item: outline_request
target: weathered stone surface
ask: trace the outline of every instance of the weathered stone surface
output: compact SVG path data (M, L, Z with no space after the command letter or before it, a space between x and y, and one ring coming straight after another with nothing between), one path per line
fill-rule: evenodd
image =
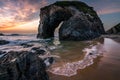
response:
M6 53L7 52L0 51L1 54L5 54L4 56L0 57L0 80L4 80L2 79L7 80L49 80L49 77L46 72L46 68L52 64L54 60L53 57L49 57L41 58L38 56L42 56L46 54L47 52L40 48L41 47L36 47L34 48L33 48L29 51L18 51L20 52L15 51L11 51ZM41 52L38 52L39 51Z
M23 43L19 45L24 46L22 47L26 48L34 46L31 44Z
M15 64L13 68L13 65L10 66L7 70L9 77L10 78L12 79L10 80L18 80L16 79L21 80L48 80L49 78L45 70L46 66L43 62L41 58L40 60L39 56L38 58L35 53L29 53L21 55L21 56L17 59Z
M106 33L111 34L120 34L120 23L118 24L107 31L106 32Z
M60 40L86 40L95 38L105 33L103 26L103 25L100 19L96 13L93 9L94 8L90 7L86 4L82 2L78 1L58 1L55 3L50 5L43 8L41 8L40 15L40 22L38 30L38 34L37 37L40 38L50 38L54 36L54 32L55 28L57 28L61 21L65 21L64 22L60 28L59 33Z

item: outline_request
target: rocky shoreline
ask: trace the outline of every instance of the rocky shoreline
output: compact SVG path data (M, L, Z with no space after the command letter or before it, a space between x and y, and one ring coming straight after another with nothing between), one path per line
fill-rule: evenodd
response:
M2 80L49 80L49 77L47 73L46 72L47 67L51 65L54 61L54 59L51 55L50 57L50 52L45 49L47 48L42 49L44 48L38 47L34 47L29 51L12 51L6 52L0 51L0 78ZM43 57L40 56L45 56Z

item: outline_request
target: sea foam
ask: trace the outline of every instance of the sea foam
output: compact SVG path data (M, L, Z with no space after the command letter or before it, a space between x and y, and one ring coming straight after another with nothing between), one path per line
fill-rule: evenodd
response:
M86 48L82 51L86 53L86 54L83 59L79 61L73 62L70 63L69 61L68 63L61 65L63 66L54 67L50 67L52 68L48 69L48 71L54 74L68 76L69 77L77 74L77 70L79 69L83 69L87 67L88 66L92 65L94 63L93 60L99 56L103 56L102 55L104 52L102 44L97 43L99 44L95 46L93 46L90 48Z

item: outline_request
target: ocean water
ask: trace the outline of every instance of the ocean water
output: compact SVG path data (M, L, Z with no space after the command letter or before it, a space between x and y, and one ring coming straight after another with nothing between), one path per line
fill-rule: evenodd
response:
M55 62L47 69L48 75L49 73L50 80L120 80L120 58L120 43L115 41L115 40L108 38L100 38L90 41L63 41L59 42L62 44L56 46L56 45L53 44L52 40L48 39L46 40L40 39L36 39L36 35L23 35L19 36L0 36L0 40L6 40L10 41L10 43L5 45L0 45L0 51L6 51L4 52L15 51L28 51L32 48L35 47L46 46L50 49L51 55L53 55L60 56L55 58ZM27 47L21 44L23 44L32 45ZM1 57L4 55L2 54L0 56Z
M12 51L19 51L24 50L22 51L26 50L25 51L32 49L30 48L37 46L35 47L40 46L42 46L40 45L46 44L47 41L49 41L49 39L44 40L42 39L38 39L37 40L36 35L22 35L18 36L0 36L0 40L6 40L10 42L9 44L4 45L0 45L0 50L3 51L7 51L5 52ZM21 46L25 44L32 45L31 47L26 47L26 48L23 46Z
M92 41L86 42L87 41L79 42L73 42L63 43L70 46L72 45L74 45L66 50L70 50L68 51L60 51L59 55L62 56L60 60L59 62L58 60L58 63L53 64L52 67L53 65L51 72L49 73L50 77L50 80L120 80L120 43L115 41L115 40L108 38L103 38L101 39L97 39ZM89 55L88 56L87 53L91 53L91 51L95 51L93 53L95 52L95 55L92 55L92 59ZM86 51L84 56L83 53L84 55L84 50L85 51ZM76 56L76 57L74 56L75 54ZM87 60L86 57L86 55L87 56ZM65 54L66 56L63 55ZM63 62L60 62L61 61L63 61ZM66 61L65 63L64 61ZM66 53L67 52L69 53ZM65 73L67 74L64 74Z

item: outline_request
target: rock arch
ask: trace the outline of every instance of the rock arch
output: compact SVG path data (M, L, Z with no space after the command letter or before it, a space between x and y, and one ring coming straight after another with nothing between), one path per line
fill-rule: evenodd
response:
M54 36L54 32L55 28L59 25L61 21L64 21L63 25L61 27L59 32L60 40L86 40L95 38L105 33L103 26L103 25L100 19L96 13L93 9L94 8L90 7L86 4L82 2L78 1L58 1L55 3L50 5L43 8L41 8L40 15L40 22L38 30L38 34L37 37L40 38L50 38ZM99 25L99 29L98 27Z

